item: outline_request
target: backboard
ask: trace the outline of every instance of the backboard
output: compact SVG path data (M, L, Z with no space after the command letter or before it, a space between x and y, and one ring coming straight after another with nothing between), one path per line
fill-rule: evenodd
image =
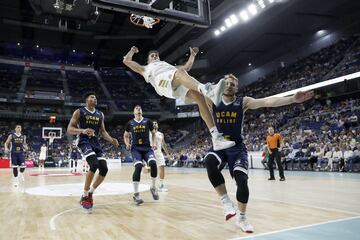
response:
M45 139L50 139L52 136L55 139L61 139L62 137L62 128L60 127L43 127L42 130L42 138Z
M93 5L105 9L131 14L137 14L172 22L205 28L209 27L211 23L210 6L210 0L147 0L93 0Z

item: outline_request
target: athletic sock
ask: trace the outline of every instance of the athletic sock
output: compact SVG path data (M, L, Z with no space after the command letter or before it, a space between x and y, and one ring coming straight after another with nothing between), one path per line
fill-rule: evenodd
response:
M216 138L219 134L218 130L217 130L216 126L213 127L209 129L209 130L212 137L212 138Z
M89 192L89 193L93 193L94 192L96 188L95 188L92 186L91 185Z
M133 182L134 192L134 193L138 193L139 191L138 192L139 186L139 182Z
M155 188L156 184L155 186L156 182L156 178L152 178L151 187L151 188Z
M222 203L230 200L230 199L227 193L226 193L220 197Z

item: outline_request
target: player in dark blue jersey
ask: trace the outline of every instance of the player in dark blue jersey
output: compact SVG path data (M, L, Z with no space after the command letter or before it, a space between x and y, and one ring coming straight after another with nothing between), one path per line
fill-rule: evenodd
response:
M91 170L87 173L84 188L84 192L81 198L81 202L80 202L84 209L92 209L93 205L93 201L92 196L94 191L103 181L108 171L106 160L103 156L101 147L99 143L99 139L100 135L107 141L117 147L119 146L117 139L111 137L105 129L104 120L104 114L95 108L97 104L95 93L89 93L85 95L86 103L86 107L79 108L74 112L67 129L67 133L73 135L78 135L77 145L84 156ZM91 187L90 187L97 169L99 169L99 172Z
M299 92L292 96L288 97L273 97L258 99L247 97L236 96L238 89L238 80L233 74L225 75L225 88L223 93L222 100L217 106L212 105L212 110L215 122L219 132L223 133L226 139L236 142L236 145L227 149L219 151L210 150L205 159L206 166L209 179L219 196L224 209L225 218L227 220L236 215L236 207L230 199L226 190L224 177L221 173L221 170L227 162L228 164L231 177L235 179L237 186L236 196L240 213L236 222L243 232L253 232L253 227L250 225L245 216L247 203L249 198L248 179L248 157L246 148L243 139L243 134L242 130L244 114L247 109L255 109L265 107L277 107L295 103L300 103L308 100L313 97L313 92Z
M149 165L150 169L150 174L152 179L152 183L150 189L152 195L154 200L158 200L159 198L158 193L156 188L157 166L153 150L157 147L151 145L155 142L155 130L152 121L142 116L142 107L138 105L134 107L134 119L131 120L125 125L124 140L127 150L131 150L133 160L135 169L132 177L134 189L134 194L133 198L136 204L139 205L145 202L140 198L139 191L140 176L144 162ZM150 141L150 132L152 138Z
M77 170L77 165L78 159L81 159L81 152L80 154L79 149L76 145L76 143L73 143L70 147L70 171L71 173L75 172L76 174Z
M18 171L18 166L20 169L20 181L24 182L24 176L23 174L25 170L25 160L24 151L27 151L28 147L27 146L26 140L26 136L22 134L22 126L20 125L16 125L15 130L15 132L11 133L8 137L5 143L5 153L7 153L11 150L10 157L13 170L14 181L14 185L16 188L19 184ZM11 147L9 147L10 145L11 143Z

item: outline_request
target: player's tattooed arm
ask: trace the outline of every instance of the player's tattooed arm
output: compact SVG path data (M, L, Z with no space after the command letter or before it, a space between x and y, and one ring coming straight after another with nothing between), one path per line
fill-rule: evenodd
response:
M143 75L145 70L144 66L143 66L136 62L132 60L132 58L134 54L139 52L138 48L134 46L133 46L128 53L124 56L123 63L132 70L140 74L141 75Z

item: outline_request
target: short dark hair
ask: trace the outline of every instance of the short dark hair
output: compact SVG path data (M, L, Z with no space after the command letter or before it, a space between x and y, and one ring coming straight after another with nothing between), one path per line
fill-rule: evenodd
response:
M17 124L16 123L15 128L18 126L22 127L22 125L21 124Z
M147 58L147 62L148 64L148 59L149 55L153 53L157 53L159 56L159 52L156 50L150 50L148 53Z
M83 100L87 100L87 98L91 95L95 95L96 97L96 93L92 91L93 92L88 92L84 94L83 98L85 99Z
M137 104L136 104L133 109L137 108L135 107L140 107L142 109L141 105Z
M148 56L153 53L155 53L159 54L159 51L155 50L151 50L148 52Z

